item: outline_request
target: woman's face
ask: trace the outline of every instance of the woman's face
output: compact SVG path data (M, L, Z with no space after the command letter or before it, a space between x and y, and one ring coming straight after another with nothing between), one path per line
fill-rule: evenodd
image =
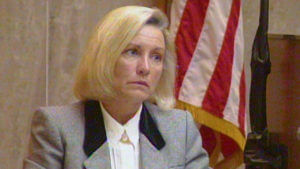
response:
M115 71L115 80L114 85L115 89L119 92L122 97L136 101L143 101L149 98L150 95L153 94L161 76L163 69L163 65L165 54L165 44L164 37L162 32L159 28L149 25L145 25L137 34L134 38L125 49L122 53L116 64Z

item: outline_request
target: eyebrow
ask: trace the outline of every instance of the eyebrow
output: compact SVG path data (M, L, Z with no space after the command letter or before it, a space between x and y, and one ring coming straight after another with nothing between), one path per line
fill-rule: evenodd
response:
M130 47L131 46L138 47L136 48L141 49L141 46L137 44L131 43L130 42L128 46ZM165 49L160 47L156 47L156 48L153 49L155 50L165 50Z

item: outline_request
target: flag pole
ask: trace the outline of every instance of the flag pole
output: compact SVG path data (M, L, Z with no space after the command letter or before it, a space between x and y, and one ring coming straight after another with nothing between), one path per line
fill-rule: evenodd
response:
M269 0L261 0L259 24L257 32L254 41L252 50L251 67L252 77L251 81L250 98L250 104L249 102L250 112L251 130L255 133L261 134L267 129L266 108L266 89L267 77L271 70L271 66L269 49L268 40L268 14Z
M269 0L260 0L260 11L259 24L254 41L252 49L251 67L252 77L251 81L250 98L249 109L250 107L250 113L251 133L248 134L247 139L246 145L244 153L244 161L246 165L246 169L253 169L269 167L279 169L283 169L287 168L287 147L281 144L276 143L271 139L270 134L268 130L267 124L266 107L266 91L267 77L271 70L270 54L269 50L268 39Z

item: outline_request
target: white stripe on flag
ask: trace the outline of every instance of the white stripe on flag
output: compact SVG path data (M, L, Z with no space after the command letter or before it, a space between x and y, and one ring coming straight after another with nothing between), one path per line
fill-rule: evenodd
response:
M170 24L170 32L173 40L175 41L175 39L180 23L182 15L186 5L187 0L175 0L172 2L171 9L170 18L172 22Z
M219 0L210 0L206 16L204 25L198 42L188 69L184 78L180 91L179 96L179 100L183 101L196 106L201 106L204 97L209 83L215 67L222 45L232 4L232 0L221 1Z

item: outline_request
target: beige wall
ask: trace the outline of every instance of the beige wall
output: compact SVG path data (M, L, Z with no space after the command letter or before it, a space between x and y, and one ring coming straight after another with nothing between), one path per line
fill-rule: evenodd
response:
M155 0L116 0L112 1L98 0L62 0L42 1L28 0L24 1L10 0L0 0L0 139L0 168L7 169L21 168L22 160L28 140L29 133L30 121L33 112L38 106L66 104L75 100L72 94L71 89L73 77L73 72L76 64L84 47L85 42L90 31L97 21L108 11L119 6L134 4L152 6ZM295 34L300 35L299 22L296 17L299 17L300 1L296 0L270 0L270 32L273 33ZM251 47L258 21L258 16L259 0L244 0L243 6L244 14L245 54L246 58L246 71L249 78L249 64ZM251 79L247 78L248 83Z
M21 157L24 152L24 147L27 141L27 135L33 108L39 105L45 105L45 68L46 30L46 24L45 20L46 16L46 5L45 1L40 1L28 0L25 4L21 1L8 1L0 0L0 140L0 169L11 169L20 168L21 162Z

